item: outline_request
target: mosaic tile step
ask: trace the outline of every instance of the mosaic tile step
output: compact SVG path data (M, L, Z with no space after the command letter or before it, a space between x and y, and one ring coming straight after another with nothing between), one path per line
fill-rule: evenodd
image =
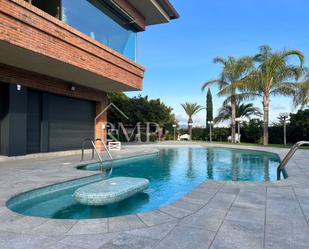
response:
M80 203L85 205L100 206L110 204L121 201L132 196L133 195L143 191L149 186L149 180L144 178L122 177L116 177L87 185L80 188L75 191L74 196L75 200Z

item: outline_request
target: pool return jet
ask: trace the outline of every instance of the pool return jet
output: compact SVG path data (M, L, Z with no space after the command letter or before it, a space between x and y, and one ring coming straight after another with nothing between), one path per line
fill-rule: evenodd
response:
M84 152L86 143L90 143L92 148L92 159L94 159L94 153L96 154L99 160L100 164L100 168L102 175L105 171L103 163L103 159L98 150L96 146L95 142L100 141L108 155L111 163L111 166L108 173L104 177L104 179L98 182L92 183L77 189L73 195L74 199L78 202L85 205L96 206L101 206L119 202L132 196L143 191L148 188L149 184L149 180L144 178L124 177L111 177L113 170L113 158L108 148L105 143L103 138L95 139L95 141L88 138L82 141L82 162L84 159ZM118 109L115 105L111 103L101 113L97 115L94 121L95 125L97 120L100 116L104 114L111 105L113 106L128 119L129 118Z

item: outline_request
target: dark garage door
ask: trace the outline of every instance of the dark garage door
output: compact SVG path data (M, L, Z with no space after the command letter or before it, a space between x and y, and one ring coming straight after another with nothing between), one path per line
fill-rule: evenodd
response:
M48 98L48 102L49 138L49 151L55 151L68 150L79 149L84 138L93 138L95 111L95 103L93 102L77 99L55 95L49 94Z
M29 88L28 92L27 109L27 154L35 153L39 153L41 150L41 124L42 116L41 118L42 99L42 95L40 92L31 90Z

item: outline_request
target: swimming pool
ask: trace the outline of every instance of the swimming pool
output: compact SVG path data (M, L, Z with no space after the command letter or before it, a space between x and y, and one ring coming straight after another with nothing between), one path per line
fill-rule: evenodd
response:
M126 176L147 178L150 182L149 188L143 192L118 203L99 207L92 207L83 205L76 202L72 196L75 190L84 185L101 180L102 176L98 175L54 185L24 193L12 198L7 202L7 206L13 211L27 215L60 219L85 219L94 218L111 217L138 213L155 209L170 204L183 196L207 179L229 181L270 181L276 179L276 169L280 162L279 157L275 154L263 152L222 148L211 148L197 147L193 148L185 147L173 148L163 149L157 154L126 160L120 160L113 163L114 168L112 176ZM99 164L93 164L80 167L85 170L99 170Z

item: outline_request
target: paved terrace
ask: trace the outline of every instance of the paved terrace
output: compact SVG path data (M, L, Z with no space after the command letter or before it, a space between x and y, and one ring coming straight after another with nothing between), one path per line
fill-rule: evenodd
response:
M104 248L155 248L170 249L174 248L195 249L201 248L222 249L258 249L262 248L273 249L309 249L309 150L300 150L288 165L289 179L271 183L251 183L206 181L184 197L171 205L149 212L139 214L113 218L86 220L57 220L24 216L12 212L5 207L5 202L14 195L35 188L63 181L93 174L95 172L79 171L74 168L79 162L80 157L76 155L68 156L54 156L0 162L0 249L21 248L43 248L72 249L87 248L91 249ZM148 145L123 150L118 156L125 157L135 154L146 154L155 151ZM266 150L277 153L282 157L287 153L286 149L268 149ZM240 146L244 149L265 150L265 148Z

